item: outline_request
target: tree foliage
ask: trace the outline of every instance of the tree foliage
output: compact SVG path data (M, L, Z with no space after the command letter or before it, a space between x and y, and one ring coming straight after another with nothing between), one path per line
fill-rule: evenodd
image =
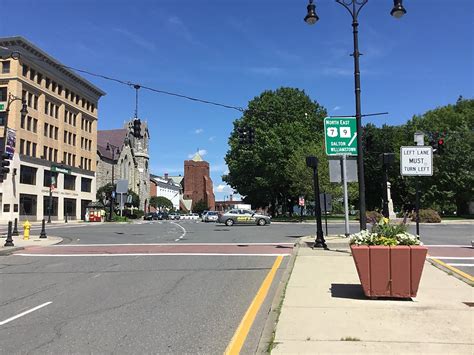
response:
M303 91L292 88L281 88L274 91L266 91L249 102L248 108L240 119L234 121L234 130L229 139L230 148L225 158L227 164L229 168L229 174L223 177L226 182L244 196L244 201L255 207L262 207L271 205L273 213L277 205L289 205L301 192L296 193L295 178L294 174L289 174L295 167L296 156L299 152L304 155L302 148L308 145L321 145L322 139L323 119L327 112L316 102L312 101ZM255 131L255 142L252 146L239 143L237 132L237 128L245 126L253 127ZM301 155L299 159L305 158Z
M193 208L193 212L201 214L204 211L209 209L209 207L207 203L208 202L204 200L200 200L194 204Z
M379 128L369 124L365 128L364 140L365 144L365 170L367 193L366 197L368 209L380 208L382 203L381 198L382 180L380 153L386 152L394 152L396 156L395 162L389 170L389 180L392 184L392 197L397 210L413 208L415 199L416 179L420 179L421 203L423 207L430 207L440 212L451 213L456 211L459 215L468 213L468 203L474 199L474 176L472 168L474 164L474 100L467 100L460 98L455 105L448 105L431 110L419 116L415 116L405 124L400 126L383 126ZM421 131L425 133L425 145L429 144L429 137L436 135L444 137L444 148L442 154L434 154L433 169L433 177L401 177L400 172L400 146L412 146L415 131Z
M173 207L172 200L171 202L168 198L161 196L154 196L150 198L150 200L149 204L155 208L156 209L164 209L162 208L168 209L172 209Z

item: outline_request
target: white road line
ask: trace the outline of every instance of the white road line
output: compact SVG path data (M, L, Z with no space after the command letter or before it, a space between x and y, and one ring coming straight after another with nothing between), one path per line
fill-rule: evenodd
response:
M31 309L21 313L17 315L0 322L0 325L3 325L8 323L12 321L25 315L35 311L48 305L52 303L51 301L35 307Z
M447 263L447 265L454 266L469 267L474 267L474 264L470 264L458 263Z
M186 233L186 229L182 226L181 225L174 222L170 222L170 223L175 225L179 227L183 230L183 234L179 237L176 240L175 238L175 242L182 240L185 237Z
M235 253L231 254L225 253L129 253L109 254L111 253L101 254L49 254L19 253L14 256L51 257L75 257L79 256L96 257L101 257L108 256L106 257L123 256L269 256L273 257L278 256L289 256L289 254L274 253L272 254L239 254Z
M452 260L474 260L474 257L452 257L434 256L429 256L428 259L435 259Z
M240 243L129 243L113 244L115 243L107 244L64 244L52 245L48 247L69 247L74 246L74 247L78 246L82 247L95 246L146 246L173 246L177 245L184 246L182 245L196 246L200 245L207 246L219 246L223 245L232 246L246 245L244 246L265 245L273 246L284 245L293 245L296 243L290 243L286 242L282 243L249 243L244 242Z

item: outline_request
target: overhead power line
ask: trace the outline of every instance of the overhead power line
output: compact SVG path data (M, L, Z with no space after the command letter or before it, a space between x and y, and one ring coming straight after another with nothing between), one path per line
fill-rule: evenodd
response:
M212 105L229 109L235 110L241 112L246 111L241 107L221 103L209 100L198 98L186 95L147 86L134 82L120 79L101 74L95 73L90 71L58 63L54 63L57 65L65 69L76 71L76 72L114 82L134 88L138 86L143 89L162 94L181 98L200 103ZM12 52L7 56L16 60L20 59L21 57L25 57L33 61L40 62L48 63L48 59L33 57L27 54L17 51L13 51L12 49L2 46L1 48L5 50L9 50Z

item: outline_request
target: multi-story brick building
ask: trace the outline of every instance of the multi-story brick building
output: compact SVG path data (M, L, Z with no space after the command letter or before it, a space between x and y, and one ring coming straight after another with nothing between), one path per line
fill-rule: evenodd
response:
M210 210L215 210L215 198L213 190L213 184L210 175L209 163L203 160L199 153L196 153L192 159L184 161L184 192L183 196L184 202L191 200L192 202L191 207L193 208L197 202L202 200L206 202ZM188 210L185 203L184 204Z
M128 187L138 195L140 199L140 210L148 211L148 204L150 196L149 148L149 140L150 138L146 122L141 122L141 138L133 136L133 119L126 123L122 129L106 130L102 130L98 131L97 147L97 189L113 181L115 183L120 179L128 181ZM112 165L115 169L112 177Z
M5 111L10 101L7 125L10 133L16 136L16 147L10 166L10 172L0 185L0 220L5 221L15 219L41 220L50 214L52 220L63 220L66 214L71 219L83 218L87 204L95 200L96 183L95 179L96 163L96 139L98 112L98 99L106 94L101 90L22 37L0 38L1 69L0 74L0 100ZM0 137L4 137L6 112L0 112ZM28 114L21 114L22 99L26 101ZM49 193L51 184L56 180L55 188L50 199Z

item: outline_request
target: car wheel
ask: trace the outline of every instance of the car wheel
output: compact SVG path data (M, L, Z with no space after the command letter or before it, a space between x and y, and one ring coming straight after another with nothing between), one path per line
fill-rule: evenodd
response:
M266 223L265 219L259 219L257 222L258 225L260 226L264 226Z
M231 219L227 219L225 223L227 226L232 226L234 223L235 222Z

